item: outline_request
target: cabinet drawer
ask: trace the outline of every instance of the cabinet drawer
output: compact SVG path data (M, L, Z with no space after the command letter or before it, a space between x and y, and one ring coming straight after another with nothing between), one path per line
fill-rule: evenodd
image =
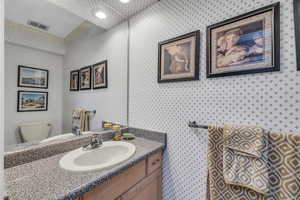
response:
M162 163L162 153L160 152L157 153L149 157L147 163L147 172L148 176L150 174L157 169L161 167Z

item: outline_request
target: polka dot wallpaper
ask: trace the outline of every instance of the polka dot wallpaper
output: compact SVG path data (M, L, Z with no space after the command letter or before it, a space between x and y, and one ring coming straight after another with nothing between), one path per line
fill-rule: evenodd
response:
M206 27L210 25L265 6L277 2L273 0L224 0L220 1L212 0L163 0L130 19L131 26L130 47L130 73L129 125L133 127L168 132L168 146L164 155L163 172L163 200L199 200L206 199L207 141L207 130L194 130L187 127L188 120L194 120L201 124L208 125L212 124L220 125L228 123L235 124L255 124L267 129L284 132L300 133L300 72L296 72L296 64L294 34L293 7L292 0L281 0L281 72L275 72L210 79L206 79ZM200 53L200 81L195 81L157 84L158 42L166 40L196 30L201 30Z

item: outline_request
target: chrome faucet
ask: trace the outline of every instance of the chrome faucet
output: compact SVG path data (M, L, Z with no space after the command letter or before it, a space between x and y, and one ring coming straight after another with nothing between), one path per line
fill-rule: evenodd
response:
M102 146L103 142L102 138L100 134L93 134L91 137L90 144L92 148L92 149L97 148L101 146Z
M98 148L102 146L103 142L102 138L100 134L93 134L90 139L90 143L84 146L83 147L84 150L90 150Z
M81 136L82 134L81 130L79 129L81 128L76 127L74 128L72 128L72 133L76 136Z

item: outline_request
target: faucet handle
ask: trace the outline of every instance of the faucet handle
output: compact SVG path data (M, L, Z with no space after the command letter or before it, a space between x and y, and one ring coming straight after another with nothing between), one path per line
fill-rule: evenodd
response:
M76 133L78 136L82 135L81 129L79 128L76 129Z
M72 129L72 133L76 136L78 136L82 135L81 130L79 127L73 127Z
M103 141L101 135L99 134L93 134L91 137L91 144L97 144L102 145Z

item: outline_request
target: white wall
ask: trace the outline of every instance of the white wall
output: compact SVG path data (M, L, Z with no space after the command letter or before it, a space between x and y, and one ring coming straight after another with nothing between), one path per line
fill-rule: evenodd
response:
M168 148L164 155L163 172L163 200L181 199L192 200L206 199L207 151L207 130L193 130L187 127L188 120L196 120L199 124L220 125L227 123L240 124L257 124L269 130L287 132L300 133L300 72L296 72L296 65L294 28L292 0L281 0L281 72L248 75L211 79L206 79L206 27L213 24L264 6L275 2L278 0L225 0L221 1L205 0L163 0L156 4L131 19L130 58L130 87L129 126L168 132ZM201 30L200 57L200 81L195 81L157 84L158 42L163 41L195 30Z
M127 27L127 23L123 23L105 32L91 38L84 38L79 41L72 44L67 48L67 52L64 58L64 103L63 129L66 133L71 130L71 123L72 109L77 108L96 109L97 111L96 117L92 119L91 128L93 129L101 127L101 120L107 120L126 124L127 120L127 38L128 34ZM94 64L104 60L108 60L108 88L106 89L93 90L74 92L70 92L69 89L70 71L76 69Z
M62 134L62 96L63 88L62 90L63 68L63 57L59 55L53 54L47 52L8 43L5 43L5 76L7 77L5 81L5 102L6 100L5 109L5 145L16 143L16 133L18 124L26 122L41 121L49 121L53 126L52 135ZM49 90L42 89L22 88L17 88L17 75L18 65L23 65L33 67L41 68L49 70ZM49 94L48 111L44 112L29 112L17 113L17 91L19 90L48 91Z

